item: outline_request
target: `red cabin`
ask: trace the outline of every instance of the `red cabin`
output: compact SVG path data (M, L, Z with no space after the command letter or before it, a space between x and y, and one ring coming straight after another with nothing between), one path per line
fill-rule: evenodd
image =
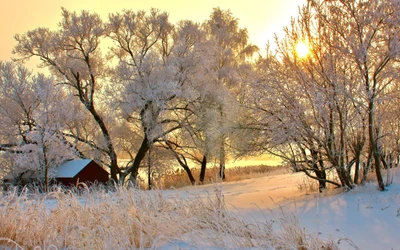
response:
M55 173L54 178L57 183L67 186L75 186L79 183L84 183L88 185L95 183L107 183L109 180L109 173L94 161L89 159L78 159L65 162L55 169Z

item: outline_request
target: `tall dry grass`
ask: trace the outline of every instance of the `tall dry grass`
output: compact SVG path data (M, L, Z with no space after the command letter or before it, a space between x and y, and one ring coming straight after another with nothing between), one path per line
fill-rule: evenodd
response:
M19 194L11 192L2 195L0 201L0 248L19 249L136 249L141 248L154 249L173 244L178 244L174 249L179 249L179 242L187 244L185 249L201 249L211 247L225 249L243 249L255 247L265 249L338 249L332 241L325 242L309 234L297 223L293 223L290 217L279 220L281 225L280 230L275 230L270 221L257 221L247 219L226 209L220 187L216 184L215 192L204 196L193 195L187 194L183 195L178 192L152 191L144 191L119 187L112 191L87 189L78 195L74 192L58 189L45 195L36 194L26 191Z
M234 167L226 168L225 173L226 178L223 182L229 182L260 177L277 172L282 173L287 173L291 171L289 167L283 166L275 166L259 165L257 166ZM153 184L156 188L161 189L178 188L191 185L190 181L186 173L183 169L179 169L175 171L168 174L163 174L158 178L153 180ZM204 181L203 183L199 183L200 169L196 168L192 169L192 174L196 180L196 184L210 184L218 182L220 167L212 167L207 169ZM147 189L148 185L147 180L141 180L140 185L142 189Z

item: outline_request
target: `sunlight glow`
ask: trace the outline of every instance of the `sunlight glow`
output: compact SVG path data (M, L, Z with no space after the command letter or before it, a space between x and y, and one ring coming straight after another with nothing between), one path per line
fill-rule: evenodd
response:
M301 58L305 58L309 55L310 51L310 49L308 43L305 41L299 41L296 46L296 49L295 47L297 57Z

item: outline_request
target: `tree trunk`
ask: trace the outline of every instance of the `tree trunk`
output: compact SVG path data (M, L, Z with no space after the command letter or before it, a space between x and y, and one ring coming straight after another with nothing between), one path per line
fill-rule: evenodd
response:
M355 169L354 179L353 183L358 185L359 184L358 180L359 182L359 178L360 162L360 156L358 155L356 156Z
M336 166L337 173L343 187L348 187L346 188L352 189L353 187L350 176L349 176L347 171L346 170L343 166L338 166L337 168Z
M321 192L323 188L324 190L326 187L326 173L324 167L323 161L321 157L318 157L318 151L314 150L311 150L311 152L313 160L313 165L312 167L316 176L317 176L319 184L319 191Z
M131 174L130 177L130 181L135 187L136 185L136 180L138 175L138 171L141 163L145 156L147 151L149 150L149 147L147 135L145 135L142 141L142 143L136 155L131 167L128 169L126 174Z
M322 171L318 169L314 169L314 172L318 179L319 185L319 189L321 193L322 189L325 189L326 187L326 175L325 171Z
M148 190L151 190L152 189L151 176L151 148L149 148L148 153Z
M195 180L192 173L190 169L186 163L186 159L182 156L184 159L184 161L181 160L178 154L174 151L173 152L178 162L185 171L186 172L191 183L193 185L195 184Z
M377 135L377 131L375 130L374 113L374 102L372 98L369 103L369 110L368 117L369 125L368 123L370 149L373 157L374 158L376 177L377 177L378 187L380 191L384 191L386 189L385 188L381 172L381 159L380 155L381 155L378 144Z
M201 164L201 169L199 179L200 183L203 183L205 178L206 169L207 161L206 155L203 155L203 158Z
M398 158L397 159L395 165L396 169L399 165L400 163L400 155L396 157Z
M185 164L181 164L181 165L187 174L190 181L192 185L196 185L194 184L196 183L192 173L189 167Z
M325 189L326 187L326 174L324 170L316 170L314 171L316 175L319 178L318 182L319 180L319 189L322 190L320 189Z
M224 163L220 163L220 168L219 173L221 180L225 180L226 176L225 175L225 165Z
M40 143L42 148L44 171L44 191L47 192L48 192L49 180L49 165L47 155L47 148L45 144L44 137L44 130L41 128L39 128L40 134Z
M107 144L107 152L110 158L110 171L111 179L116 182L118 182L118 177L117 175L119 171L117 157L117 155L114 148L107 128L103 120L97 112L92 104L91 106L87 106L85 105L94 118L96 122L99 126L103 136ZM83 100L82 98L82 102L84 102Z
M45 167L45 174L44 172L45 177L45 181L44 185L45 190L43 190L47 193L48 192L49 180L48 172L49 169L47 157L47 153L46 153L47 151L45 146L43 146L44 163Z
M378 152L374 152L375 167L375 171L378 183L378 187L380 191L385 191L385 186L383 180L383 178L381 172L381 163L380 154Z
M314 172L318 179L319 187L319 191L320 191L325 188L326 188L326 175L325 170L320 170L322 169L318 168L318 164L316 162L314 165L313 163L313 168Z
M219 172L221 180L225 180L225 142L223 138L221 139L220 152L220 170Z
M366 164L364 161L363 166L363 175L362 182L360 183L364 184L366 183L368 175L372 167L371 168L372 164L372 161L373 159L371 151L369 151L369 153L368 158Z

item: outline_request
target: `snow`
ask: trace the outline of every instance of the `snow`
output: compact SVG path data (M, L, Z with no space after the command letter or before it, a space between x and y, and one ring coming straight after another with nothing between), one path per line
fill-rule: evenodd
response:
M76 176L84 167L88 165L91 161L90 159L74 159L76 160L71 160L64 163L59 166L59 167L55 169L55 178L68 178Z
M304 183L313 183L303 173L277 173L263 177L239 181L187 187L177 189L144 191L156 194L161 194L165 197L176 196L186 199L192 197L201 197L208 198L215 193L216 188L221 190L227 209L236 214L250 220L263 222L274 221L273 225L278 231L280 224L275 222L292 214L296 216L299 221L301 227L306 229L311 235L323 239L332 239L339 244L339 249L399 249L400 243L399 231L400 227L400 168L392 170L393 182L383 193L379 191L375 182L368 183L363 186L359 186L347 192L340 189L328 189L319 194L318 190L311 191L304 188ZM201 242L207 245L197 245L190 231L183 238L170 240L156 245L158 249L164 250L181 249L209 249L222 250L222 247L214 246L212 242ZM67 174L70 174L85 162L84 160L68 162L65 166ZM52 210L57 206L59 199L46 199L46 207ZM81 197L78 202L88 205L97 200ZM225 241L227 247L232 238L227 237L220 240ZM261 245L251 249L263 249Z
M301 225L307 229L310 233L323 239L331 238L340 243L340 249L400 249L400 169L396 169L393 173L394 177L393 184L388 187L387 191L380 192L375 182L369 183L364 186L358 186L354 189L347 192L337 190L327 190L322 193L316 192L307 192L303 189L299 189L300 185L306 181L304 174L300 173L275 175L229 183L223 183L221 187L228 209L247 217L257 220L276 220L285 214L293 214L297 216ZM198 195L212 193L214 185L188 187L176 190L183 195L194 194ZM186 249L187 242L175 242L174 247L181 247ZM167 246L166 246L162 249L173 249Z

